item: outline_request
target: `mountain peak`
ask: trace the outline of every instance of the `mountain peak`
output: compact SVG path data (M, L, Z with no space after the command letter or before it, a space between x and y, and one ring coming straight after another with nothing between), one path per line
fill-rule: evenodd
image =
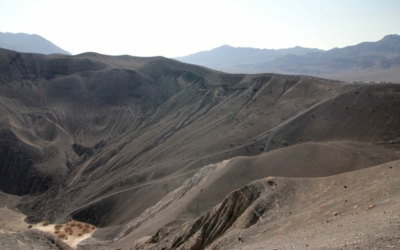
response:
M3 48L20 52L36 53L43 54L61 54L72 55L69 52L62 49L54 44L50 41L37 34L16 33L12 33L6 32L7 33L0 32L0 47Z
M394 39L392 38L399 39L400 37L400 35L396 34L391 34L384 36L383 40L384 39Z
M229 45L223 45L219 47L216 48L235 48Z
M379 42L384 42L393 41L400 42L400 35L394 34L389 34L391 35L387 35L380 40Z
M228 50L235 49L235 48L229 45L222 45L222 46L215 48L209 51L222 50Z

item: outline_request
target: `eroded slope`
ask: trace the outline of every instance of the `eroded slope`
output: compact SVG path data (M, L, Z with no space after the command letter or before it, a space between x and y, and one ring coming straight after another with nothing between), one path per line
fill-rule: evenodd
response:
M399 169L399 161L389 163L370 168L328 177L316 178L289 178L271 177L256 181L232 192L218 205L192 222L176 227L164 227L146 241L139 241L127 249L221 249L290 248L309 249L340 248L348 249L394 247L399 241L397 234L399 192L397 188L399 181L397 177Z
M398 159L399 85L393 84L353 84L302 76L288 76L272 74L248 75L231 75L163 58L113 57L90 53L74 56L23 54L0 49L0 147L1 163L0 190L11 194L24 195L18 205L32 223L46 219L64 224L70 217L99 227L94 236L107 241L122 239L120 247L127 245L141 237L150 235L165 225L178 226L197 218L220 202L230 192L260 178L270 175L292 177L321 177L372 166ZM225 167L218 168L177 199L170 199L173 191L185 185L206 165L219 163L232 158ZM162 218L155 211L162 211L171 216ZM207 244L212 244L216 237L206 238ZM179 214L171 212L174 207L183 212ZM175 201L165 206L165 199ZM186 245L185 240L177 245Z

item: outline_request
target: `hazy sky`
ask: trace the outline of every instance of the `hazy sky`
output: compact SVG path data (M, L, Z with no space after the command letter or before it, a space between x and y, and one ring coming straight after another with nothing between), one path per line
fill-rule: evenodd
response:
M356 44L365 41L376 41L388 34L400 34L400 0L225 0L204 0L200 1L182 0L148 0L132 1L114 0L110 1L72 0L0 0L0 31L16 33L21 32L40 35L73 54L91 51L112 55L126 54L140 56L151 56L160 55L168 57L182 56L200 51L212 49L226 44L236 47L249 47L275 49L299 46L326 49Z

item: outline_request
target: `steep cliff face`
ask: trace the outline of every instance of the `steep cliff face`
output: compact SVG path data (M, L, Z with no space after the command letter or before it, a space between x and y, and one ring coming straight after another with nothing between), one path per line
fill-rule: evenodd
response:
M180 227L171 229L165 228L161 229L145 243L148 248L159 247L165 249L204 249L227 231L236 228L247 228L254 224L268 207L269 203L264 206L258 206L256 210L251 206L259 197L261 193L265 191L268 185L271 189L274 185L273 179L263 182L261 181L249 184L242 188L231 192L222 202L213 209L207 212L194 221L183 225ZM139 246L135 246L129 249L136 249Z

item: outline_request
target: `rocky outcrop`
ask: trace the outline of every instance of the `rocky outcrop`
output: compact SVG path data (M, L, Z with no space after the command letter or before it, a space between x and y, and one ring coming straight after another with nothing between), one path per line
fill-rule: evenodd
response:
M206 166L200 170L192 177L183 183L183 185L167 195L162 199L154 206L146 210L142 215L135 219L131 222L127 223L122 231L123 233L122 237L127 235L142 224L148 220L153 217L158 213L160 213L169 206L173 203L178 201L180 199L190 190L201 182L205 181L216 169L226 166L230 160L226 160L219 163Z
M156 247L162 249L185 249L198 250L203 249L215 241L219 237L229 230L236 228L247 228L256 223L262 214L268 209L269 205L253 207L252 205L266 189L273 189L274 183L272 179L266 179L254 182L230 193L221 203L211 210L207 212L194 221L183 225L177 228L162 228L142 246L135 246L129 249L136 249L137 247L152 248Z

